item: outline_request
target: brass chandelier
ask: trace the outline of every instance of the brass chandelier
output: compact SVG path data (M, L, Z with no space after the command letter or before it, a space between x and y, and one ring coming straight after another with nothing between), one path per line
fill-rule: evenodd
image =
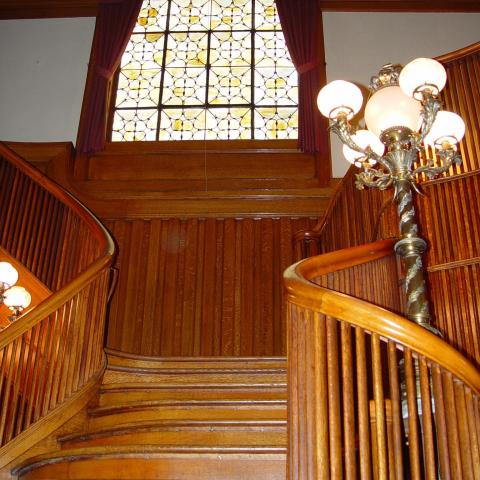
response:
M318 105L321 113L330 120L330 128L340 139L344 145L343 152L348 161L359 167L360 171L356 176L356 186L360 189L371 187L383 190L393 185L399 220L400 239L395 245L395 252L403 258L406 272L405 285L407 299L406 314L409 319L437 334L439 333L432 325L426 288L422 257L426 249L426 242L419 236L416 215L411 192L418 191L417 176L422 173L431 178L446 171L455 163L459 163L461 159L457 151L457 144L464 137L465 127L463 120L455 113L442 110L442 104L438 96L446 82L446 71L440 63L432 59L419 58L404 66L389 64L384 66L377 76L372 77L370 87L371 95L365 107L365 122L367 129L354 128L349 121L360 111L363 101L363 96L359 88L352 83L341 80L330 81L318 94ZM435 155L426 165L416 166L427 145L435 150Z

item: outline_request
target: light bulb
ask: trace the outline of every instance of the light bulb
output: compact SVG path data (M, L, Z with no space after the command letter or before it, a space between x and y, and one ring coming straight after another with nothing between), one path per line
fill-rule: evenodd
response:
M6 262L0 262L0 284L4 284L5 288L9 288L13 286L17 282L18 278L18 272L10 263Z
M424 141L426 144L431 145L439 149L443 148L446 144L449 146L453 146L462 140L465 133L465 125L463 119L458 115L452 112L446 111L439 111L431 128Z
M6 291L4 297L4 304L12 309L18 308L23 309L29 306L31 302L31 296L25 288L20 286L14 286Z
M332 119L336 119L339 115L344 114L350 119L360 110L363 102L363 96L360 89L353 83L341 80L336 80L326 84L320 91L317 100L318 107L321 113L326 117Z
M406 127L413 131L417 131L421 124L420 119L421 103L405 95L399 86L389 86L376 91L368 101L365 110L365 121L368 129L374 134L379 137L383 131L393 127Z
M368 130L359 130L351 136L352 140L361 148L365 149L368 147L377 154L381 156L384 153L385 147L378 137ZM343 149L343 153L347 161L357 166L361 166L361 162L365 161L367 158L364 153L355 150L344 144ZM375 160L369 159L371 165L375 164Z
M438 61L428 58L417 58L406 65L402 70L399 77L399 85L405 94L418 100L422 100L422 91L429 89L435 96L443 89L446 83L447 77L445 69Z

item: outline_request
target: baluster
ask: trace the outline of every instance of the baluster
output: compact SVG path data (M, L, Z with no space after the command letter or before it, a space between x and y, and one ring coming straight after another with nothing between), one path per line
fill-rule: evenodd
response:
M337 320L332 317L327 317L326 323L327 327L327 365L328 387L329 432L330 456L331 478L342 479L342 439L340 413L340 397L339 386L340 384L338 358L339 360L338 349Z
M403 467L403 448L404 438L402 429L401 399L398 372L398 358L396 346L394 342L388 341L388 359L389 381L392 418L393 440L391 448L393 452L395 473L394 478L401 480L404 478Z
M460 444L458 429L457 416L455 406L453 383L451 373L443 371L442 374L442 379L445 405L446 415L446 420L448 444L451 472L452 479L457 479L462 478L461 455L459 446Z
M359 448L360 472L362 480L368 480L372 479L371 460L369 414L368 391L367 393L368 377L366 361L365 334L363 330L356 326L355 332L356 348L357 391L359 433Z
M421 357L418 359L419 365L419 370L421 397L422 413L422 423L423 445L424 460L426 472L426 479L436 480L435 455L432 420L433 421L432 413L431 396L429 383L430 381L430 377L425 358Z
M344 322L341 322L342 369L342 383L343 405L343 410L345 462L345 475L347 479L357 479L357 474L355 454L355 427L354 404L353 405L354 393L353 365L352 356L352 343L351 326Z
M420 467L421 442L419 438L418 425L417 397L416 380L416 375L412 357L412 353L410 349L405 349L404 358L406 389L407 394L408 416L408 439L409 447L410 469L411 478L416 480L421 478Z

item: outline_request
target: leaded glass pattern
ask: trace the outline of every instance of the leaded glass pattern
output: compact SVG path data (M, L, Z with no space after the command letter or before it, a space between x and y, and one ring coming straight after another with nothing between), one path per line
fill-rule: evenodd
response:
M118 76L117 91L113 114L112 141L160 140L279 139L297 138L298 124L298 99L297 76L282 34L274 0L144 0L135 28L122 59Z

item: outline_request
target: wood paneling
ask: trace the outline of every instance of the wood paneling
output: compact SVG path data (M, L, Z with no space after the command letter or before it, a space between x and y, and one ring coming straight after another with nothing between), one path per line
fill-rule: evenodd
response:
M173 356L257 356L286 355L285 331L281 281L282 271L293 262L292 236L297 230L310 228L316 223L316 218L178 218L143 220L114 220L106 222L119 246L118 266L120 274L109 315L108 348L146 355Z

